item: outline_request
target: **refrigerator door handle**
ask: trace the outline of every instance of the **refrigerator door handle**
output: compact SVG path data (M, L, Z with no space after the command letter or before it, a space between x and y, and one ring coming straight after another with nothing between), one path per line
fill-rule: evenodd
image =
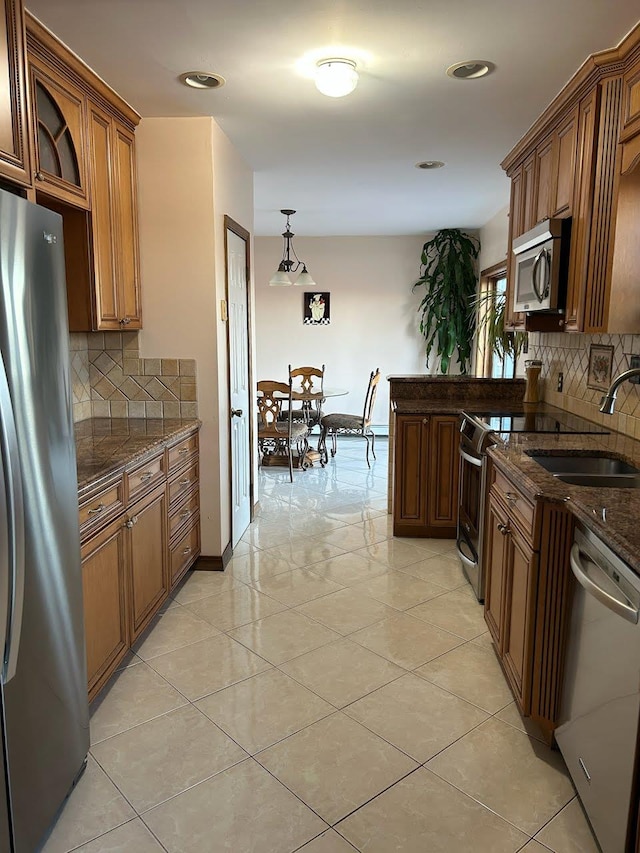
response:
M9 573L10 589L7 594L9 602L7 620L4 630L5 645L2 671L0 680L4 683L10 682L16 672L22 622L24 595L25 557L25 531L23 495L16 429L10 393L4 363L0 356L0 437L5 473L7 504L7 518L9 553Z

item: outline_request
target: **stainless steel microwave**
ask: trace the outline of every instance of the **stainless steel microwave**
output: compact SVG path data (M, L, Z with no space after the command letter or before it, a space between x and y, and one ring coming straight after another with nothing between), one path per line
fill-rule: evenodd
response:
M568 249L571 219L546 219L526 233L514 239L512 248L515 255L514 311L519 312L548 311L560 311L564 309L564 303L568 262Z

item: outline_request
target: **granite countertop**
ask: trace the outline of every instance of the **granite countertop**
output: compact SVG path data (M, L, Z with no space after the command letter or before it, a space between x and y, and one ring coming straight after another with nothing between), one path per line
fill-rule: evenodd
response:
M523 407L522 399L508 401L502 397L496 398L488 396L475 399L466 397L436 398L395 398L392 403L393 411L398 414L416 414L420 415L437 414L458 414L464 411L471 414L480 414L490 411L496 414L508 414ZM549 407L544 407L544 404L537 404L531 411L549 411Z
M602 488L570 485L558 480L530 457L531 452L568 455L580 455L586 452L617 457L640 468L640 441L613 431L610 435L588 435L566 434L556 435L527 433L511 434L505 444L492 446L488 452L524 492L528 493L530 497L565 503L576 518L595 533L640 575L640 489Z
M182 433L186 434L202 424L198 419L94 418L79 422L75 426L75 435L78 479L78 487L80 491L135 461L141 460L169 440L179 438Z

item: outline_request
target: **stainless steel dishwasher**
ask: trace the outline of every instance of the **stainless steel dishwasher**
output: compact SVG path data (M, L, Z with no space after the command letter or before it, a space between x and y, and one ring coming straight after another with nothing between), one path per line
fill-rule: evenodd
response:
M556 730L557 741L603 853L624 853L628 825L640 707L640 628L638 624L640 601L640 578L588 529L578 526L570 556L572 571L576 579L566 663L560 726Z

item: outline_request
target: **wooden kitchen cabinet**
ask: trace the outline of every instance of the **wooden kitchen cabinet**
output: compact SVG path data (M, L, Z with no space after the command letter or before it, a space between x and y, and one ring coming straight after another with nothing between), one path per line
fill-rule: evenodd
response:
M172 588L176 586L200 554L200 531L198 461L198 429L168 443L150 456L83 488L79 502L88 686L90 700L95 698L119 664L126 652L147 627ZM188 487L174 491L175 499L170 508L169 499L172 484L187 477L189 481ZM171 471L171 480L167 482L166 471Z
M494 460L490 458L488 467L483 564L485 575L485 618L497 655L521 713L534 719L547 740L551 742L560 707L564 647L569 620L570 584L569 553L573 536L572 516L562 504L539 502L522 492Z
M93 280L94 300L85 307L88 314L95 304L95 312L91 320L92 329L100 330L141 329L141 317L137 231L137 215L134 137L96 104L88 102L89 128L89 168L92 200L91 217L94 270Z
M455 536L457 523L459 419L457 415L440 415L427 417L422 415L401 414L396 416L393 507L394 535L409 536L451 538Z
M85 209L89 207L89 195L87 183L86 129L85 102L82 92L67 79L29 51L29 65L31 77L35 135L35 182L36 190L54 198Z
M87 541L82 547L82 572L88 691L90 701L96 696L129 649L126 589L126 560L125 529L123 518L119 517Z
M633 304L637 288L634 277L640 255L637 237L637 211L640 200L640 180L634 174L640 160L640 24L615 48L590 56L501 164L512 181L509 242L546 216L572 217L570 253L565 314L514 314L512 307L514 266L513 253L509 252L507 292L507 328L548 331L563 330L591 333L640 334L640 310L625 310Z
M27 43L35 112L37 169L35 185L37 201L62 215L65 235L65 255L70 332L141 329L142 325L137 214L137 201L134 130L139 120L138 114L34 18L27 13Z
M0 0L0 177L24 186L31 185L31 157L29 123L29 96L26 63L24 12L22 0Z
M130 604L129 611L129 627L131 640L134 641L142 632L168 594L169 589L167 528L167 498L165 486L160 486L128 510L125 524L128 537L128 569Z

